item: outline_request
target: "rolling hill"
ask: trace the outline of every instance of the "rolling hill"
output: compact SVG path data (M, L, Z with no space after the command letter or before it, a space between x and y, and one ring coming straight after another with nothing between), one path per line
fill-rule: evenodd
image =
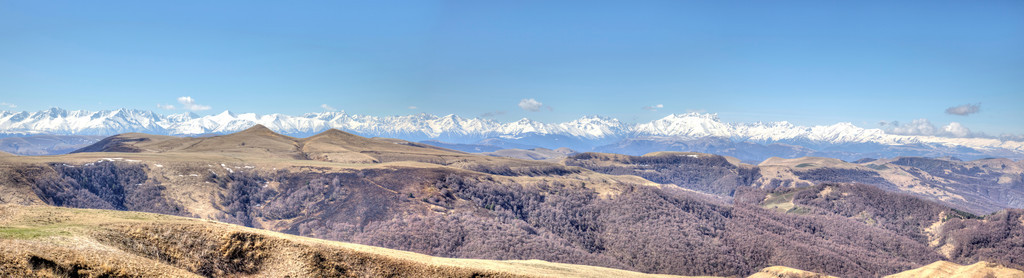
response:
M734 158L698 153L656 153L640 156L588 153L574 155L556 163L477 155L394 139L366 138L335 130L304 138L288 137L257 126L237 133L211 137L187 138L131 134L113 136L73 154L41 157L0 157L0 203L148 212L199 218L307 237L350 242L443 257L500 260L536 260L677 275L747 276L776 265L836 276L881 276L902 272L942 260L968 265L983 260L1015 268L1024 267L1013 255L1018 233L992 233L988 231L1020 231L1020 209L978 217L941 202L930 201L875 181L888 181L870 163L934 171L925 166L897 160L855 163L819 159L779 160L763 165L751 165ZM788 180L780 180L784 168L789 170ZM908 212L899 207L919 208Z
M962 277L966 278L971 277L1000 277L1017 278L1024 277L1024 271L1004 267L1000 265L986 262L979 262L969 265L961 265L954 263L943 261L939 261L923 267L887 276L891 278L916 277Z
M685 277L672 275L647 274L608 268L547 262L538 260L490 260L438 258L415 253L357 244L319 240L211 221L148 213L38 206L0 205L0 275L7 277L91 276L116 277L224 277L229 276L284 277L392 276L407 277ZM988 262L980 262L966 266L944 261L891 275L886 277L1024 277L1024 272ZM831 276L780 266L771 266L754 273L748 277L827 278Z
M413 277L681 277L668 275L653 275L607 268L553 263L535 260L519 261L502 261L440 258L413 253L363 245L312 239L210 221L147 213L75 209L39 206L0 205L0 276L9 277L222 277L245 276L270 277L373 277L390 276Z
M248 159L255 157L289 160L312 160L342 163L374 163L398 161L419 161L443 164L448 164L465 161L487 160L487 158L462 152L402 140L381 138L377 139L366 138L335 129L331 129L306 138L295 138L279 134L261 125L257 125L233 134L205 137L177 137L131 133L113 136L72 153L101 152L159 153L171 153L184 154L193 153L218 154Z

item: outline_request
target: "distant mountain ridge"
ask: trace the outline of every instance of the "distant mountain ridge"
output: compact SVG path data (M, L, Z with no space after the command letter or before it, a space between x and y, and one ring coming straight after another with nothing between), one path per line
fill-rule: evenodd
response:
M228 111L213 115L201 116L191 113L164 115L144 110L128 109L93 111L52 109L35 112L0 112L0 135L10 136L40 134L65 135L110 135L133 132L164 135L189 136L232 133L260 124L282 134L304 137L334 128L365 136L390 137L413 141L434 140L463 144L495 139L525 145L549 148L567 147L584 151L604 146L603 151L616 151L615 145L625 148L630 148L629 142L643 141L661 148L674 143L715 138L758 145L781 144L805 147L815 150L835 149L835 145L842 145L848 153L858 150L848 150L851 145L858 149L868 145L884 154L886 146L923 146L940 149L934 155L998 156L1016 158L1024 158L1024 142L986 138L957 138L926 136L910 136L886 134L883 130L861 128L849 123L818 126L799 126L785 121L764 123L724 123L714 114L691 113L670 115L647 123L626 123L614 118L589 116L563 123L544 123L524 118L518 121L505 123L483 118L465 118L455 115L439 116L421 113L412 115L379 117L338 112L307 113L301 116L278 114L233 113ZM749 158L789 155L769 152ZM733 149L748 147L742 146L729 146ZM621 152L630 153L630 149Z

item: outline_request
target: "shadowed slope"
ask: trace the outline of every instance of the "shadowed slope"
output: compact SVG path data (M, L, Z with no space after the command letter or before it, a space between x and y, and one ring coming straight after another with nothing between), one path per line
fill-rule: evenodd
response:
M236 133L218 136L197 138L165 136L134 133L121 134L109 137L94 144L75 151L72 153L93 152L122 152L145 153L185 152L198 153L240 153L295 158L299 158L303 156L299 150L299 144L295 138L278 134L261 125L257 125Z
M166 143L171 142L172 147L176 143L184 138L169 136L154 135L139 133L126 133L108 137L93 144L71 152L71 153L92 152L159 152L166 151Z

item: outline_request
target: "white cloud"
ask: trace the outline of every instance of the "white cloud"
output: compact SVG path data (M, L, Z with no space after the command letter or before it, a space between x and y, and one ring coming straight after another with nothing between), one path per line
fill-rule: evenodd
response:
M887 133L899 135L913 135L928 136L935 135L938 129L927 119L921 118L923 119L917 119L908 124L902 124L897 121L886 123L884 122L880 123L885 129Z
M948 108L944 111L948 114L966 116L970 114L978 113L980 110L980 103L975 104L966 104L958 106Z
M210 106L197 104L195 103L194 99L189 96L183 96L178 98L178 102L182 105L182 108L186 110L197 111L208 110L212 108Z
M535 112L539 111L542 107L544 107L543 103L540 102L532 98L528 98L530 99L523 99L519 102L518 106L523 109L528 111Z
M893 134L908 135L934 135L938 129L928 120L923 118L914 120L909 124L898 125L900 124L896 123L892 129Z
M663 108L665 106L662 104L656 104L658 105L648 106L644 106L642 109L649 111L656 111L659 109Z
M887 133L899 135L922 136L964 137L969 137L975 135L969 129L958 122L952 122L942 128L938 128L928 120L923 118L914 120L908 124L902 124L898 121L888 122L881 122L879 123Z
M416 106L408 106L407 108L411 110L418 109L418 107Z
M175 106L174 105L164 104L159 104L155 105L160 109L169 110L174 110L175 108Z
M5 102L0 102L0 106L5 106L9 108L16 108L17 106L17 105Z
M970 130L964 126L957 122L952 122L943 128L943 131L956 137L966 137L972 134Z
M322 104L320 107L325 110L328 111L332 111L330 112L336 111L336 109L332 107L327 104Z

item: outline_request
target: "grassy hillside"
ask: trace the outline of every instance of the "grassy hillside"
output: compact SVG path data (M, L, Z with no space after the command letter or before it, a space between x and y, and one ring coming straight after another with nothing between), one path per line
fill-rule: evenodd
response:
M439 258L408 252L355 244L317 240L216 222L147 213L76 209L38 206L0 205L0 276L8 277L55 276L178 277L223 276L302 277L372 276L435 277L670 277L666 275L652 275L606 268L553 263L535 260L523 261L501 261Z
M684 190L618 183L602 196L599 184L566 178L513 178L434 166L425 168L389 166L336 171L313 168L303 168L274 172L248 172L244 166L214 166L160 162L161 167L126 161L116 162L103 161L76 165L54 164L39 168L38 173L25 172L19 179L35 179L28 187L43 203L64 206L147 211L194 216L299 235L353 242L447 257L498 259L532 259L612 267L647 272L693 275L745 275L770 265L782 265L826 273L866 275L891 274L941 259L925 245L895 233L842 218L794 216L745 206L733 207Z
M996 264L985 262L979 262L968 265L961 265L945 261L939 261L919 268L887 276L887 278L936 277L967 278L1001 277L1012 278L1020 278L1024 277L1024 271L1009 268Z
M640 157L588 153L571 156L561 164L468 154L397 140L363 138L335 130L307 138L291 138L257 127L237 134L204 138L170 138L124 134L94 147L134 152L84 152L61 156L0 158L0 203L31 204L152 212L194 217L303 236L377 246L443 257L506 260L539 260L616 268L639 272L690 275L746 276L770 266L784 266L837 276L884 276L943 260L971 263L980 259L1015 266L1011 253L998 251L1017 239L992 232L1006 225L978 224L1010 222L980 222L943 205L867 186L832 183L810 186L750 186L763 180L763 169L726 157L695 153L656 153ZM846 162L807 160L793 162L792 177L816 170L828 171L809 175L816 184L838 179L821 174L855 175L868 166L832 167ZM909 214L897 209L902 206L920 208ZM976 237L998 245L977 244ZM876 175L856 179L871 181Z
M0 276L9 277L235 277L240 276L263 277L363 277L372 276L423 277L684 277L669 275L655 275L600 267L555 263L537 260L491 260L443 258L371 246L301 237L217 222L149 213L39 206L0 205ZM895 274L889 277L985 277L990 274L996 277L1024 277L1024 272L985 262L964 266L948 262L937 262L923 267ZM775 266L762 269L748 277L834 277L787 267Z

